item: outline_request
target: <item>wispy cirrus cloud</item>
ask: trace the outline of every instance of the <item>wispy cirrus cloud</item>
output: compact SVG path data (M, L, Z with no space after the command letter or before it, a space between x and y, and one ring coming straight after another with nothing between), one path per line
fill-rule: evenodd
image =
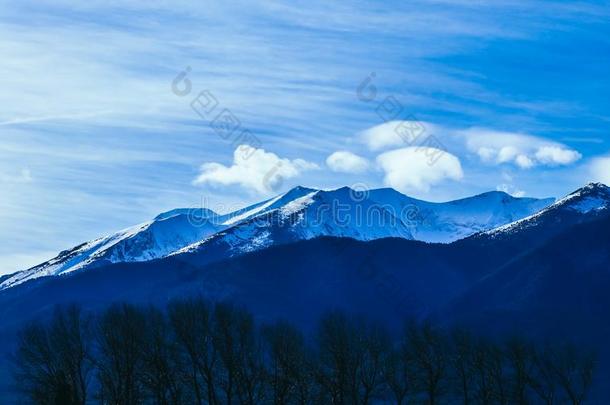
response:
M93 118L104 115L111 114L113 111L99 111L97 112L53 115L44 116L22 117L18 117L10 119L0 122L0 126L4 126L25 124L38 123L52 121L52 122L68 120L84 120Z
M31 170L28 168L23 168L17 171L9 171L5 173L0 172L0 184L17 183L29 183L33 181Z

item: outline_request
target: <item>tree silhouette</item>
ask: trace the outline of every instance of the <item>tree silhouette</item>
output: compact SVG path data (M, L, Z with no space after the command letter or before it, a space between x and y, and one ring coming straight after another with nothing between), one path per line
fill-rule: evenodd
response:
M447 339L428 322L421 325L410 324L406 329L404 340L409 356L412 360L416 378L416 385L425 395L427 404L432 405L437 404L446 392L445 387L445 381L448 377L449 361Z
M62 404L75 405L85 404L87 400L90 370L91 372L88 320L84 319L79 308L75 306L70 306L65 308L57 308L50 322L46 324L39 322L33 323L25 327L19 335L18 348L14 357L15 369L15 378L21 391L34 403L43 404Z
M100 387L99 397L101 401L119 405L135 405L141 403L144 399L144 392L142 371L144 367L144 355L143 348L146 342L146 313L139 308L126 304L112 306L103 313L98 321L96 337L97 342L96 353L96 363Z
M295 328L287 322L278 322L272 325L265 326L262 331L266 346L267 359L266 359L269 387L273 404L277 405L284 404L307 404L313 401L313 386L312 353L307 349L303 335Z
M473 404L584 404L591 390L596 363L595 356L572 345L549 345L542 347L519 337L508 339L493 339L477 336L464 329L446 331L427 322L408 324L398 338L392 339L385 329L364 319L334 311L321 317L316 334L309 339L288 322L277 322L259 327L250 312L229 303L210 304L199 297L170 301L165 310L118 303L94 316L84 316L77 306L58 308L48 321L40 320L27 325L21 332L13 358L15 382L23 399L29 403L49 405L79 405L95 402L117 405L153 404L164 405L201 404L211 405L228 404L250 405L259 404L312 404L363 405L376 403Z
M168 314L170 322L179 350L179 354L184 360L187 379L194 395L194 403L203 404L205 398L208 404L217 404L218 365L219 359L214 343L214 332L211 306L201 298L190 298L171 302L168 306Z
M146 313L146 324L142 352L143 363L141 372L143 385L156 404L173 405L184 403L185 398L184 379L180 371L185 367L180 355L177 341L173 339L168 321L160 310L153 308L149 308Z

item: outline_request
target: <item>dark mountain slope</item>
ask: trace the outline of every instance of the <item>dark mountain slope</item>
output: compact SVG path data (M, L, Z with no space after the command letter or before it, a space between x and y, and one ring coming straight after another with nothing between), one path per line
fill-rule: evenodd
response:
M607 321L610 316L610 223L610 217L605 216L596 220L574 225L536 247L496 268L472 286L468 292L449 305L443 316L461 322L502 332L511 327L546 336L563 336L602 341L610 337L610 325Z
M147 303L163 303L172 297L190 294L200 294L211 299L230 299L245 305L262 319L283 317L307 324L328 308L340 308L369 315L393 323L405 317L424 314L464 292L480 275L470 271L467 266L459 267L446 252L451 249L448 245L435 245L401 239L386 239L368 242L361 242L350 239L321 238L254 252L231 260L199 266L193 264L191 255L186 262L182 256L174 256L152 262L115 264L64 277L51 277L34 280L0 292L0 323L5 327L19 324L34 316L46 313L56 304L78 302L90 309L118 300Z
M527 255L545 244L554 237L565 231L574 225L597 221L610 216L610 188L600 183L592 183L575 191L552 205L531 216L496 229L479 233L452 244L457 250L467 252L475 251L479 253L473 265L492 270L499 264L504 265L510 262L514 262Z

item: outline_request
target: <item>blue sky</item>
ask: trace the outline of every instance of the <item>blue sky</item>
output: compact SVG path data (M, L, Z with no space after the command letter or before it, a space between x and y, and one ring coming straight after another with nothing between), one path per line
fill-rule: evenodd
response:
M54 256L60 250L148 219L167 209L205 205L222 212L268 197L297 184L322 188L346 185L373 187L392 186L413 196L438 201L499 189L518 195L541 197L562 195L589 181L610 182L610 4L606 2L500 1L487 2L455 0L396 2L259 1L255 2L123 1L26 1L4 2L0 8L0 105L0 273L14 272ZM205 89L219 102L213 116L226 108L256 140L253 148L238 149L238 143L221 138L189 105ZM444 154L431 165L424 160L422 145L396 137L396 127L414 121ZM181 97L172 92L172 81L189 66L190 94ZM356 90L372 74L375 98ZM400 103L400 115L380 114L388 100ZM267 178L273 170L283 181Z

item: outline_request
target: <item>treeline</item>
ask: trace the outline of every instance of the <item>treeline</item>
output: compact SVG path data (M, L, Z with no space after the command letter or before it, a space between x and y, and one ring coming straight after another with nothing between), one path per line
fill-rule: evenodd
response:
M22 330L13 360L15 381L19 392L28 403L65 405L90 403L117 404L373 404L581 404L586 399L593 377L595 362L593 356L581 352L572 346L538 347L516 337L500 343L473 336L464 330L443 331L429 324L408 324L399 338L391 338L384 329L372 323L340 313L329 313L320 319L316 335L308 339L296 328L285 322L259 326L247 310L225 303L211 304L201 299L185 299L172 302L163 310L120 304L94 315L86 315L76 307L59 308L48 322L34 322Z

